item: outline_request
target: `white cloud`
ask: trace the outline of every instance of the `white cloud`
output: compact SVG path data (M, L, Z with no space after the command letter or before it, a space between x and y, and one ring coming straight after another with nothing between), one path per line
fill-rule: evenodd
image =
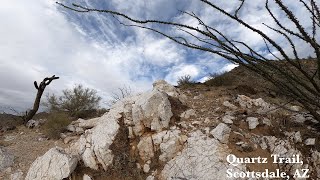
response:
M221 58L211 54L183 48L167 39L156 34L137 28L124 27L111 17L96 13L86 14L79 14L63 9L59 9L53 0L46 1L34 0L2 0L0 8L0 53L0 79L2 83L0 90L0 106L14 106L22 109L32 105L33 99L36 93L32 83L35 80L40 81L45 77L55 74L61 78L55 81L48 87L47 92L58 92L62 89L71 87L75 84L81 83L89 87L94 88L104 97L108 97L112 91L127 84L135 91L143 91L151 88L152 81L159 78L163 78L174 84L180 76L189 75L196 80L206 76L210 73L233 69L234 65L228 64ZM259 50L264 46L261 38L237 24L232 24L224 17L198 1L162 0L149 1L145 0L114 0L110 1L92 0L80 0L86 5L105 7L122 11L138 18L173 19L180 22L197 25L196 21L182 15L176 10L183 10L195 12L207 23L219 29L231 37L245 41ZM274 25L273 20L264 13L261 1L253 1L245 5L249 6L240 13L243 18L263 30L268 30L260 23L265 22L270 25ZM304 15L304 10L293 0L285 0L291 9L299 15L299 20L307 25L310 19ZM213 1L228 11L233 11L237 4L232 1ZM268 31L273 39L280 40L281 45L288 51L292 51L286 42L276 33ZM299 53L306 56L312 53L307 45L299 45ZM291 28L295 28L291 23L287 24L287 19L283 17L282 21ZM274 13L280 16L279 9L273 9ZM173 29L164 28L170 32L177 32Z
M228 64L226 65L222 68L221 69L219 73L228 72L235 68L239 66L240 65L234 64Z
M182 64L173 68L169 74L164 79L172 84L177 84L177 80L181 77L188 75L193 79L198 76L200 72L200 68L195 65L191 64Z
M61 89L70 88L75 84L81 83L99 90L103 96L109 96L111 91L124 85L130 85L133 90L140 91L147 89L151 83L144 80L140 81L135 81L131 80L131 72L139 71L137 63L140 55L133 46L129 48L123 47L106 47L93 41L89 42L85 40L80 32L70 23L66 19L64 15L57 11L55 4L44 1L33 0L20 2L5 0L0 8L0 26L5 28L0 28L0 36L2 40L0 43L0 74L2 85L0 92L1 106L13 106L19 109L31 107L36 91L33 85L33 80L41 81L45 77L55 74L61 78L52 82L48 87L46 92L59 92Z

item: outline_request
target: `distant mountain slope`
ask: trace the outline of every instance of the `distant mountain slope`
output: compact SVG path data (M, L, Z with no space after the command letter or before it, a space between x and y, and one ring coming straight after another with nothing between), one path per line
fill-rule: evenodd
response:
M260 97L265 98L272 102L274 100L282 102L282 100L286 101L287 99L283 93L283 91L275 87L272 83L267 81L261 76L256 73L250 71L245 67L239 66L228 72L217 76L203 83L208 86L222 87L226 87L227 89L231 89L235 91L239 94L249 95L253 97ZM317 59L306 59L300 61L302 68L311 73L315 71L317 66ZM274 61L277 65L284 68L288 67L284 61L278 62L280 61ZM293 70L294 73L297 70Z

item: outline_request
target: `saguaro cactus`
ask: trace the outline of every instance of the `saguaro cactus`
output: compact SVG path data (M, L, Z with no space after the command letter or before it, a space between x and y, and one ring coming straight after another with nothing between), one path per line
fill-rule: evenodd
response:
M51 76L53 77L48 77L44 78L44 80L38 85L39 84L35 81L34 80L34 85L37 90L37 94L34 103L33 108L31 110L27 111L26 112L25 116L23 118L25 123L32 119L34 115L35 115L39 108L41 98L44 91L47 85L49 85L53 80L58 79L59 79L59 77L55 77L55 75Z

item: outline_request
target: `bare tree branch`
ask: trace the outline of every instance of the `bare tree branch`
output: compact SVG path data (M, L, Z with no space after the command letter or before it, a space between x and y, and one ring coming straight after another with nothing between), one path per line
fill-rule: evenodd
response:
M218 55L234 63L237 63L260 75L268 81L272 83L286 94L300 103L320 121L320 116L315 112L320 109L320 104L318 101L320 97L320 46L315 37L319 31L320 17L320 10L317 1L309 0L310 5L304 0L299 0L303 5L311 19L311 32L302 25L294 13L280 0L274 0L276 7L280 8L281 12L287 16L287 20L296 26L294 29L289 28L276 17L269 6L269 0L265 0L265 8L277 27L264 24L269 29L283 37L290 46L295 59L290 58L288 53L278 39L273 39L270 35L241 19L239 16L241 9L246 5L245 0L241 0L240 5L236 8L234 13L230 13L208 0L198 0L213 10L221 13L233 22L241 25L261 37L261 41L264 41L266 51L272 55L275 59L270 59L253 47L244 42L232 39L225 33L220 31L212 25L207 24L198 16L192 12L181 12L196 21L200 24L194 26L177 22L165 21L150 19L140 20L129 16L123 13L110 10L90 8L82 6L78 4L73 4L70 6L57 2L61 6L74 11L82 13L88 13L92 12L105 13L111 15L118 20L120 24L130 27L135 27L149 30L169 39L176 43L184 46L188 48L195 49ZM317 67L315 71L311 72L304 66L298 52L299 45L295 43L296 38L311 46L316 56ZM183 34L176 35L167 33L160 29L164 26L169 26L175 28ZM123 22L123 20L131 24ZM315 78L317 74L319 78Z

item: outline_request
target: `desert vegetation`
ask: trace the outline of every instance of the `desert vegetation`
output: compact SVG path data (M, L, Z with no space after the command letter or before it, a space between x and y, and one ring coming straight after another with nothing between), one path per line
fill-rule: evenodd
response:
M97 95L97 91L93 89L87 88L82 85L77 85L70 89L66 89L62 91L62 95L58 96L54 94L48 94L47 97L47 101L43 104L48 107L49 111L54 112L65 112L69 114L70 116L78 118L83 118L88 114L92 114L98 110L99 106L99 102L101 101L101 97Z
M37 81L34 81L34 85L37 90L37 94L35 99L34 104L32 109L28 111L26 111L25 115L22 116L23 119L25 123L33 118L33 117L37 112L39 108L42 95L46 87L47 86L54 80L59 79L59 77L56 77L54 74L52 77L48 77L44 78L42 82L38 85Z
M119 87L115 92L114 90L111 94L111 100L109 102L105 103L110 106L114 104L122 99L123 99L131 95L132 95L132 91L130 86L123 85L125 86Z
M74 119L70 117L67 113L63 112L57 112L53 113L50 113L47 117L47 119L43 126L41 126L41 129L47 137L51 139L59 139L60 137L60 133L62 133L66 131L66 127L70 124L73 119L74 121Z
M189 87L195 84L196 82L191 79L193 78L189 75L183 75L185 76L180 76L178 79L177 83L179 87Z

